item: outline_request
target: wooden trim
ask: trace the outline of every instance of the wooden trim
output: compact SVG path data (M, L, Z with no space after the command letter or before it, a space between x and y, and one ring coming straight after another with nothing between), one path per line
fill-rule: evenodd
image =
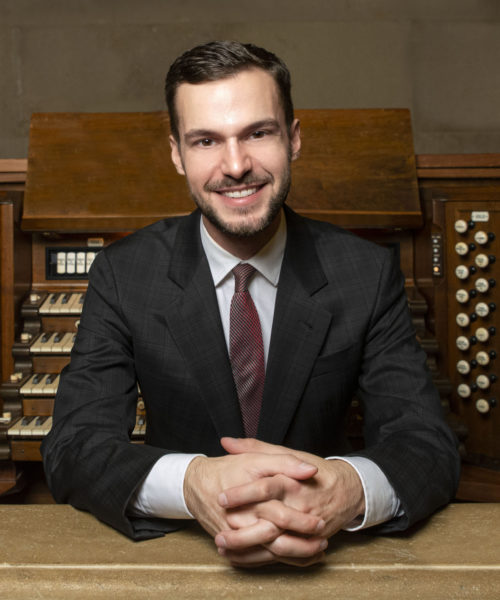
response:
M27 167L28 159L0 159L0 183L23 183L26 181Z
M0 202L0 239L1 243L0 250L0 340L1 349L0 366L0 374L3 380L10 375L13 369L12 346L14 339L14 221L14 207L12 202Z
M422 154L416 156L417 168L500 168L500 154L496 153L490 154Z
M490 154L450 154L436 155L424 154L416 156L417 175L419 179L427 178L436 179L489 178L500 178L500 154L496 153Z

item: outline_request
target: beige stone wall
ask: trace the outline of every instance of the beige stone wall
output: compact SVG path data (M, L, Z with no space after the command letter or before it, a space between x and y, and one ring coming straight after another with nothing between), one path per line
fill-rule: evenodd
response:
M163 109L163 81L168 64L182 51L205 40L229 38L255 42L276 52L289 64L294 80L294 98L297 108L409 107L413 117L415 147L416 153L453 153L500 152L500 0L0 0L0 158L26 157L29 123L31 112L66 111L146 111Z

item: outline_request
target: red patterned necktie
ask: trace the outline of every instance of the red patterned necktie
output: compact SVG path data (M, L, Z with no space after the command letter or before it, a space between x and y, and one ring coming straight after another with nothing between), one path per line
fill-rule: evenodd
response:
M233 269L235 280L235 292L231 301L230 316L230 358L241 410L245 433L246 437L256 437L264 386L265 374L264 354L261 327L258 314L248 289L248 282L255 272L255 268L248 264L240 264Z

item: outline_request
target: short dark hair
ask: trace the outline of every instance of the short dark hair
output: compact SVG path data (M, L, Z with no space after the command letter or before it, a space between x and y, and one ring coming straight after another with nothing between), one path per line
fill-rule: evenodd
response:
M291 97L291 80L289 71L285 63L274 54L262 48L252 44L244 44L234 41L213 41L193 48L185 52L173 62L167 74L165 89L166 101L170 119L171 132L175 139L179 142L178 119L175 103L177 88L183 83L195 84L224 79L249 68L260 68L272 75L277 84L287 126L289 130L293 121L293 105Z

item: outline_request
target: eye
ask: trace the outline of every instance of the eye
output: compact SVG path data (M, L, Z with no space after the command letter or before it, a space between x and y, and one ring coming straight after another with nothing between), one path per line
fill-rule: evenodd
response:
M267 132L263 130L258 130L254 132L253 132L250 137L254 139L260 139L266 136L267 134Z
M206 148L212 146L214 142L212 139L208 138L204 138L199 140L196 142L196 145Z

